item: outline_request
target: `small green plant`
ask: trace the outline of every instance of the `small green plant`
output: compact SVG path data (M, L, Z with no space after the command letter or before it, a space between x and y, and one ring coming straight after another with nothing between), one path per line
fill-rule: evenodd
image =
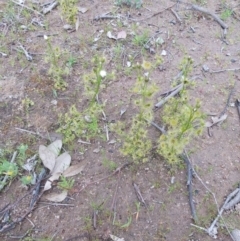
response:
M138 75L137 80L133 89L132 92L137 94L138 98L135 100L135 104L138 108L138 112L131 122L131 125L127 132L124 131L124 125L120 122L115 125L113 129L120 135L124 141L121 150L120 148L121 153L125 156L130 156L135 163L146 162L148 158L149 153L152 147L152 144L148 136L147 132L147 128L152 120L153 116L153 110L152 112L153 104L153 96L157 90L157 86L153 83L150 83L149 73L143 73L143 70L150 69L151 67L151 63L144 61L142 65L138 64L135 68L137 69Z
M31 184L33 179L34 178L30 175L28 175L21 177L20 180L22 184L26 186L27 185Z
M69 112L59 116L59 120L60 126L58 131L64 135L64 143L71 143L75 138L79 137L83 139L89 140L93 137L100 133L99 125L98 121L99 117L102 112L103 105L98 103L98 95L101 90L105 87L103 82L106 78L106 72L103 68L104 60L103 58L95 57L93 60L93 65L94 65L92 73L86 74L83 78L84 80L85 94L89 100L89 104L87 108L80 113L74 105L70 107Z
M23 164L26 160L26 152L28 149L28 145L27 145L22 144L17 147L18 152L17 159L19 164L22 165L23 165Z
M6 175L11 179L17 176L18 174L18 167L16 163L12 163L8 161L3 159L4 160L0 160L0 176L5 175Z
M67 67L72 68L77 62L77 58L75 58L75 57L71 55L68 59L66 65Z
M78 13L78 10L76 4L79 1L75 0L59 0L60 5L62 13L63 14L65 18L68 23L72 24L76 22L76 17Z
M222 20L225 20L229 18L229 16L230 18L233 13L233 10L229 8L226 8L221 14L220 16Z
M181 162L179 157L182 153L184 149L190 142L193 138L199 136L202 132L204 125L204 116L200 109L201 105L198 99L195 104L189 104L189 97L187 88L191 85L190 81L188 79L188 75L191 70L193 62L191 58L184 58L183 62L181 66L182 75L181 79L181 83L183 87L179 94L179 97L170 99L165 105L163 111L161 115L164 123L168 127L167 134L160 135L159 143L158 152L168 163L173 165Z
M137 35L136 34L134 38L133 39L133 44L137 46L144 47L144 46L148 41L149 37L149 33L146 31L144 31L143 34Z
M59 182L58 181L58 186L60 189L69 190L73 187L75 180L73 179L67 179L66 177L62 176L61 175Z
M65 80L64 81L64 76L67 76L69 73L69 68L63 64L61 64L61 60L63 57L65 53L59 48L58 47L54 48L49 38L50 37L45 36L45 38L47 42L47 51L45 61L50 64L50 69L49 67L48 73L53 79L54 83L54 87L59 90L65 90L67 86L67 84Z
M129 7L131 7L140 8L142 5L142 0L116 0L116 5L119 6L125 5Z
M27 112L28 112L30 107L34 106L34 102L29 98L27 97L22 100L22 104L24 108L26 111Z
M116 170L117 166L117 164L113 161L110 160L106 158L104 158L102 162L102 163L104 167L110 169L108 170L112 171Z

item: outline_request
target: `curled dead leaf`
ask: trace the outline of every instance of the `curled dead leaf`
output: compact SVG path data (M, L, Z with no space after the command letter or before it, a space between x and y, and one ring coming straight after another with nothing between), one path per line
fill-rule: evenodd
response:
M42 161L44 166L50 170L50 173L54 168L56 160L56 156L51 150L46 147L42 145L40 145L39 148L39 154L40 158Z

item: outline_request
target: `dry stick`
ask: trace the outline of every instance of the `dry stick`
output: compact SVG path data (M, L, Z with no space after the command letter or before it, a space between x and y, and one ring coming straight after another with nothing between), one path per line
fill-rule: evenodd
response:
M5 184L9 177L10 176L6 174L3 180L4 181L1 181L0 187L0 191L4 188ZM13 163L15 160L17 155L17 151L16 150L13 154L12 158L10 162L11 163Z
M184 151L184 155L183 153L182 157L185 162L187 166L187 185L189 196L189 202L192 215L193 218L195 223L197 223L198 219L196 213L196 211L193 201L192 183L193 169L192 167L189 159L187 155L185 149Z
M162 13L167 10L168 10L177 4L175 2L174 4L160 11L155 13L152 15L145 18L139 20L137 19L129 19L131 20L140 22L143 21L147 20L156 16Z
M133 186L135 190L137 197L140 202L141 203L146 207L147 207L146 203L143 197L142 196L142 195L139 188L136 183L133 182Z
M35 13L40 14L38 15L44 16L44 15L37 11L27 6L24 6L26 5L19 3L21 2L16 2L13 0L10 1L22 7L34 12Z
M171 8L170 10L179 22L181 25L182 21L180 17L179 17L178 13Z
M56 7L58 6L59 2L57 1L55 1L51 3L48 7L44 7L42 11L44 15L50 12Z
M22 50L24 53L28 61L32 61L34 59L32 57L24 47L19 43L19 48L22 49Z
M239 71L240 69L240 68L237 68L233 69L226 69L213 71L209 71L209 73L219 73L227 71Z
M195 170L194 169L194 174L205 188L213 197L214 199L214 201L216 205L218 213L220 212L219 207L219 205L216 198L215 194L207 187L203 181L199 176ZM200 227L196 226L199 228L205 231L207 232L205 233L209 233L207 234L214 237L215 236L212 225L211 225L209 229L207 229ZM234 240L234 239L231 234L222 216L220 215L219 217L222 219L223 223L229 234L232 239ZM193 226L195 225L190 224Z
M79 193L85 189L87 187L96 183L98 183L106 179L108 179L108 178L113 176L119 172L124 168L127 167L127 166L133 164L129 162L128 162L119 167L111 174L98 180L88 183L88 184L80 189L77 193Z
M229 106L231 97L232 97L234 90L234 89L236 85L236 81L235 81L233 86L230 91L228 97L227 102L222 112L220 113L219 118L220 118L226 113L227 109Z
M14 228L15 228L16 225L21 222L36 208L35 205L41 197L43 195L44 191L42 191L38 196L32 208L31 208L21 217L20 217L16 220L9 223L9 222L5 224L1 225L0 233L6 232ZM10 211L12 209L19 203L27 196L33 191L31 190L28 192L12 204L6 208L5 212ZM44 179L40 179L35 185L35 186L39 185L37 184L43 180Z
M166 134L166 130L165 132L164 128L162 128L152 121L150 122L151 124L152 125L158 129L162 134Z
M76 205L72 204L63 203L49 202L38 202L38 204L44 204L50 206L66 206L73 207Z
M171 98L177 94L181 91L183 87L183 83L181 83L177 89L176 89L170 94L164 98L159 102L156 104L155 105L156 108L160 108L162 106Z
M208 15L211 15L214 19L223 29L227 29L228 27L216 14L211 12L205 8L193 4L192 6L191 4L191 8L196 11L199 11Z
M172 93L172 92L178 88L180 88L178 87L182 84L180 84L174 87L170 90L160 94L160 96L165 97ZM176 76L174 79L177 78Z
M113 201L111 207L112 212L113 210L113 220L112 224L114 225L115 224L116 214L116 197L119 185L120 175L120 171L118 174L118 179L116 189L114 194Z
M240 101L237 99L236 98L235 105L236 106L239 118L240 121Z
M16 127L15 129L23 132L27 132L27 133L39 136L44 139L48 139L46 138L44 138L41 134L31 131L26 130L24 129L18 128Z

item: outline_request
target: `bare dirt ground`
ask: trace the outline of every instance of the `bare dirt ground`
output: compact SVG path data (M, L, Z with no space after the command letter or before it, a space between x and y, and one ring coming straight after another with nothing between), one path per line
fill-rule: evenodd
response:
M87 101L84 92L83 76L91 71L91 59L96 55L106 57L105 69L108 73L115 71L115 76L102 91L99 97L105 104L104 111L107 117L107 123L119 121L121 108L127 108L121 119L127 122L133 117L137 110L133 103L134 96L130 91L136 80L136 76L128 65L129 54L135 57L132 62L141 63L144 59L150 62L156 61L156 56L161 56L164 62L154 68L150 75L159 88L155 98L155 104L162 93L171 89L172 80L179 74L179 66L185 55L194 59L194 66L189 78L194 80L195 84L190 91L191 98L200 98L202 105L202 111L207 115L206 120L210 120L213 114L219 115L225 108L230 91L235 81L234 90L227 109L227 118L221 125L210 128L211 136L206 129L200 137L192 141L188 147L192 164L202 182L197 178L193 178L193 198L198 218L197 226L208 229L218 212L216 202L221 206L229 193L238 187L240 162L239 145L239 117L234 102L239 97L240 63L240 9L238 1L217 1L213 0L180 2L153 0L144 0L142 7L137 8L124 5L116 6L113 0L79 0L75 6L88 9L86 13L78 12L78 29L66 31L63 27L67 23L59 5L46 15L39 14L45 1L14 1L0 1L0 150L8 150L8 161L19 145L23 144L28 145L27 158L37 153L40 144L48 145L49 141L42 137L55 132L61 124L57 115L66 113L74 103L79 111L85 108ZM66 199L59 204L54 204L44 200L44 194L36 205L35 209L20 222L16 222L15 228L1 233L0 240L72 240L111 240L110 234L127 241L137 240L206 241L214 239L205 232L190 225L194 223L189 204L187 186L187 173L185 165L173 169L158 155L153 152L147 163L138 165L134 164L124 167L118 172L114 172L114 167L120 167L130 160L119 153L121 142L114 133L109 131L109 140L117 140L112 144L102 138L93 138L90 145L75 142L64 147L71 155L73 164L84 162L86 165L82 173L74 177L75 182ZM65 51L66 57L60 60L64 63L70 62L70 57L75 60L70 72L65 78L68 85L65 90L55 90L52 78L48 73L49 65L46 61L47 42L43 35L50 37L52 45ZM223 213L223 220L219 221L217 240L233 240L229 232L240 227L239 207L236 207L230 211ZM23 188L18 175L0 192L0 210L8 203L12 204L30 191ZM10 220L15 220L23 215L28 210L28 196L10 212ZM196 4L219 16L228 27L224 33L224 29L211 15L192 9L191 4ZM134 44L134 36L141 36L145 33L152 44L150 49ZM146 205L140 205L132 183L137 183ZM126 38L115 40L106 36L109 30L115 36L121 31L126 31ZM149 126L150 138L156 141L160 134L154 127ZM161 126L161 109L154 112L154 121ZM21 44L33 58L29 62L20 46ZM154 42L159 36L163 41L160 45ZM117 18L97 18L106 14ZM31 131L40 135L18 130L15 128ZM104 135L104 122L99 120ZM26 107L26 100L34 102ZM81 188L92 182L85 189ZM211 194L215 193L216 201Z

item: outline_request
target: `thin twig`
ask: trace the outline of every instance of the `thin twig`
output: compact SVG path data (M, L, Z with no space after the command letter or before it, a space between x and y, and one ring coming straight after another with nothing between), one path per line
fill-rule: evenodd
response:
M176 89L170 94L164 98L159 102L156 104L155 105L156 108L160 108L162 106L171 98L177 94L181 91L183 87L183 83L181 83L177 89Z
M20 131L35 135L39 136L44 139L49 139L47 138L46 138L40 134L35 132L23 129L19 128L16 127L15 129Z
M72 204L62 203L48 202L38 202L38 204L43 204L47 205L51 206L49 205L56 206L66 206L73 207L76 205Z
M150 122L151 124L152 125L159 130L162 134L166 134L167 132L163 129L165 128L162 128L152 121Z
M217 23L224 29L227 29L228 27L216 14L211 12L207 9L194 4L190 6L192 7L191 8L196 11L199 11L208 15L212 16Z
M58 6L59 2L57 1L52 2L49 6L45 7L44 7L42 11L44 15L45 15L50 12L56 7Z
M170 10L179 22L181 25L182 21L180 17L179 17L178 13L171 8L170 9Z
M218 214L220 213L219 205L216 198L215 193L214 193L210 190L199 176L195 170L193 169L195 177L199 178L198 179L208 192L213 196L214 200L215 203L217 208ZM205 231L212 237L216 237L216 235L214 231L215 225L213 228L212 224L208 229L203 228L201 229ZM227 230L227 231L232 239L234 240L234 239L231 234L222 216L223 215L218 215L218 218L221 218L225 227ZM193 224L192 226L194 226ZM198 228L200 228L199 226Z
M118 175L118 179L116 189L114 194L113 201L111 207L112 212L113 210L113 220L112 224L114 225L115 224L116 214L116 205L117 201L116 200L117 192L119 187L120 173L119 171Z
M234 89L236 85L236 81L235 81L233 86L230 91L228 97L227 102L222 112L220 113L219 118L220 118L226 113L227 109L229 106L231 97L232 97L234 90Z
M19 2L16 2L13 0L10 1L22 7L34 12L35 13L40 14L38 15L44 16L44 15L37 11L27 6L26 6L23 4Z
M240 121L240 101L237 99L236 98L235 105L236 106L239 118Z
M133 182L133 186L136 193L137 197L140 202L141 203L146 207L147 207L146 203L144 199L145 198L143 198L139 188L137 184Z
M96 183L98 183L113 176L118 173L124 168L132 164L133 163L128 162L119 167L111 174L98 180L88 183L87 185L83 187L78 191L76 192L78 193L82 192L85 188Z
M184 155L183 153L182 157L185 162L187 166L187 185L189 196L189 202L192 215L193 218L195 223L197 223L198 219L196 214L196 210L193 202L193 198L192 185L192 180L193 170L189 159L187 154L185 150L184 151Z
M160 11L153 14L152 15L145 18L139 20L135 19L129 19L131 20L140 22L143 21L147 20L156 16L171 8L177 4L175 2L174 4Z
M240 68L237 68L233 69L229 69L217 70L209 71L209 73L220 73L228 71L239 71L240 69Z

